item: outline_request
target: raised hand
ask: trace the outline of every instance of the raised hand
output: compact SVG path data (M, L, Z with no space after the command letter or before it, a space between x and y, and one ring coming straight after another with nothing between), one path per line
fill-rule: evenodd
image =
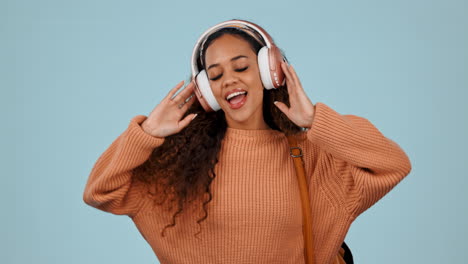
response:
M183 116L196 99L194 92L194 83L190 82L182 91L175 95L178 90L184 85L184 81L179 82L167 95L152 111L146 120L141 125L143 130L147 133L153 136L162 138L179 132L184 128L195 118L197 114L191 114L182 119Z
M275 104L292 122L301 127L310 128L312 124L315 112L315 106L310 100L306 94L294 69L291 65L288 65L284 62L282 62L281 66L285 74L287 87L289 96L290 107L288 109L288 106L282 102L275 101Z

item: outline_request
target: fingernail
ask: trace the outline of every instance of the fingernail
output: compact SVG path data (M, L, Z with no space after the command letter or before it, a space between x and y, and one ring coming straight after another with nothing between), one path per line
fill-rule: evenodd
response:
M192 120L196 118L195 117L199 114L195 114L192 118Z
M274 101L274 104L277 104L278 102L279 101Z

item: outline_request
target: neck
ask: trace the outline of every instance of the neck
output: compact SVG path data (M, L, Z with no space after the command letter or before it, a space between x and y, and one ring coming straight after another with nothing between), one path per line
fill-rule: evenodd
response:
M244 122L237 122L234 120L232 120L226 119L228 127L236 129L251 130L267 130L271 129L262 118L255 122L248 121Z

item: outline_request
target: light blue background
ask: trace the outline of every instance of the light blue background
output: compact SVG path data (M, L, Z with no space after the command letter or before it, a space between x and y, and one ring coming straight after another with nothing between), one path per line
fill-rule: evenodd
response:
M96 159L126 127L133 116L150 112L172 86L190 75L189 61L194 42L203 31L216 23L233 18L252 20L269 31L294 66L312 102L323 102L342 114L353 114L366 117L385 135L398 143L409 154L413 167L411 174L378 203L360 216L353 224L346 239L358 264L391 263L466 263L468 210L467 150L468 26L468 1L444 0L437 1L407 0L382 1L368 0L340 1L225 1L116 1L2 0L0 6L0 75L2 124L1 129L1 187L0 263L155 263L156 257L129 218L101 212L84 204L82 194L89 173Z

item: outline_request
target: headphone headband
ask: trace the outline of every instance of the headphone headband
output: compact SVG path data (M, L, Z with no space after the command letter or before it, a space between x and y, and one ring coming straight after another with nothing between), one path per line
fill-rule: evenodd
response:
M206 41L210 35L221 29L226 28L237 28L245 32L254 38L261 43L263 42L270 49L274 44L274 43L270 35L262 28L254 23L243 20L227 20L229 21L222 22L212 27L207 30L200 36L195 45L192 52L192 66L191 64L192 72L192 76L194 79L199 72L197 65L197 59L200 58L201 60L203 46ZM260 35L263 40L262 41L254 34Z
M231 28L232 29L236 29L243 32L247 34L253 38L260 44L265 47L266 43L266 42L262 40L262 38L260 34L256 31L250 28L245 26L232 25L228 25L217 29L215 29L211 32L207 34L203 40L203 42L199 45L198 50L199 48L199 53L198 58L200 58L201 65L204 67L204 63L202 59L203 58L204 48L206 42L211 35L223 29Z

